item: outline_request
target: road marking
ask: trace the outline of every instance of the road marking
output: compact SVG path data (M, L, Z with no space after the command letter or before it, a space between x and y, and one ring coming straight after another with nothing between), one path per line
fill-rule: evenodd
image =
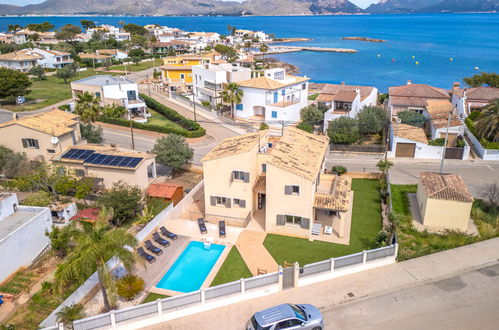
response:
M486 166L490 169L490 170L495 171L491 166L487 164Z

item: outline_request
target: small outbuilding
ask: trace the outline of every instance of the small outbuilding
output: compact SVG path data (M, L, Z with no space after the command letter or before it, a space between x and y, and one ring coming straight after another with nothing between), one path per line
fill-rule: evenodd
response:
M473 199L461 176L457 174L443 174L432 172L421 172L419 178L417 193L417 199L423 224L427 228L433 230L455 230L465 232L468 230Z
M174 206L182 199L184 194L183 187L179 185L176 185L164 183L156 183L148 186L147 195L150 197L159 198L164 200L173 202Z
M89 208L82 210L75 214L70 220L73 221L84 221L94 223L98 218L100 212L100 208Z

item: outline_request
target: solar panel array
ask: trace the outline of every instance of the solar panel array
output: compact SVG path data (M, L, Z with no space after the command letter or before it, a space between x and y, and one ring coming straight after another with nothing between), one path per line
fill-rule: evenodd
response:
M107 155L98 153L93 150L81 149L71 149L64 153L61 158L66 159L79 160L83 160L85 164L97 165L112 166L121 167L134 168L142 161L143 157L134 157L111 155Z

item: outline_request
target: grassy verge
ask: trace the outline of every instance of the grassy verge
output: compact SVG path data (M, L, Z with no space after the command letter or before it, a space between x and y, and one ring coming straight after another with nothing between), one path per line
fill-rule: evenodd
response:
M0 287L0 293L6 293L10 294L15 295L19 294L28 289L31 284L33 284L36 279L37 275L30 271L24 270L25 271L20 271L14 274L14 276Z
M150 61L145 62L141 62L137 64L132 63L134 64L120 65L110 66L109 70L114 70L123 71L127 70L128 71L134 72L146 70L151 68L162 64L161 60L155 59L154 63Z
M247 266L243 260L239 252L234 245L232 248L212 283L211 282L211 286L214 286L238 280L242 278L247 278L252 276L252 275Z
M291 263L295 261L302 265L358 252L376 247L375 239L382 226L379 186L378 180L358 179L353 179L352 186L354 193L352 223L349 246L319 241L310 242L310 240L278 235L270 234L265 238L264 245L278 264Z
M316 100L319 95L319 93L315 93L313 94L312 94L308 96L308 100L312 100L312 101Z
M142 303L146 303L150 302L155 301L158 299L161 299L171 297L169 296L156 293L149 293L146 297Z
M168 119L154 110L150 109L148 109L148 110L151 115L152 116L148 118L148 124L161 126L174 128L175 129L181 129L183 128L174 122Z

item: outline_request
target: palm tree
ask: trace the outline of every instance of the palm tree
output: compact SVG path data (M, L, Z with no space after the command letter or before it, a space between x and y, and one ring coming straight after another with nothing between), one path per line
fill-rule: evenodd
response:
M234 117L234 106L236 103L240 103L242 100L243 95L243 91L239 88L240 86L236 83L230 83L226 85L225 84L224 88L221 93L222 98L224 102L231 104L231 116Z
M499 98L496 98L489 104L482 109L481 113L477 118L475 127L479 138L487 140L491 142L499 142Z
M259 50L262 55L262 59L264 63L265 61L265 56L266 54L269 50L269 48L267 44L266 43L262 43L259 47Z
M66 329L73 329L73 327L72 322L76 320L80 319L84 317L83 308L84 310L83 305L79 304L72 304L74 305L64 307L60 311L56 313L57 319L57 321L63 323Z
M91 123L96 121L100 113L100 103L99 99L95 94L87 92L83 92L85 93L77 95L77 97L75 109L77 114L79 115L83 122L92 124Z
M97 272L103 298L105 310L109 312L110 306L108 296L108 292L114 295L115 291L115 284L110 271L107 265L107 261L113 257L117 258L127 269L131 269L136 260L136 254L130 250L137 246L137 239L123 228L112 228L106 220L109 214L105 209L99 215L98 219L95 223L81 222L81 228L74 235L74 241L75 247L68 255L63 263L59 265L55 275L55 285L57 290L60 291L69 284L76 282L84 282L97 268Z
M252 45L252 41L248 40L246 42L245 40L244 47L246 52L249 52L251 49Z

